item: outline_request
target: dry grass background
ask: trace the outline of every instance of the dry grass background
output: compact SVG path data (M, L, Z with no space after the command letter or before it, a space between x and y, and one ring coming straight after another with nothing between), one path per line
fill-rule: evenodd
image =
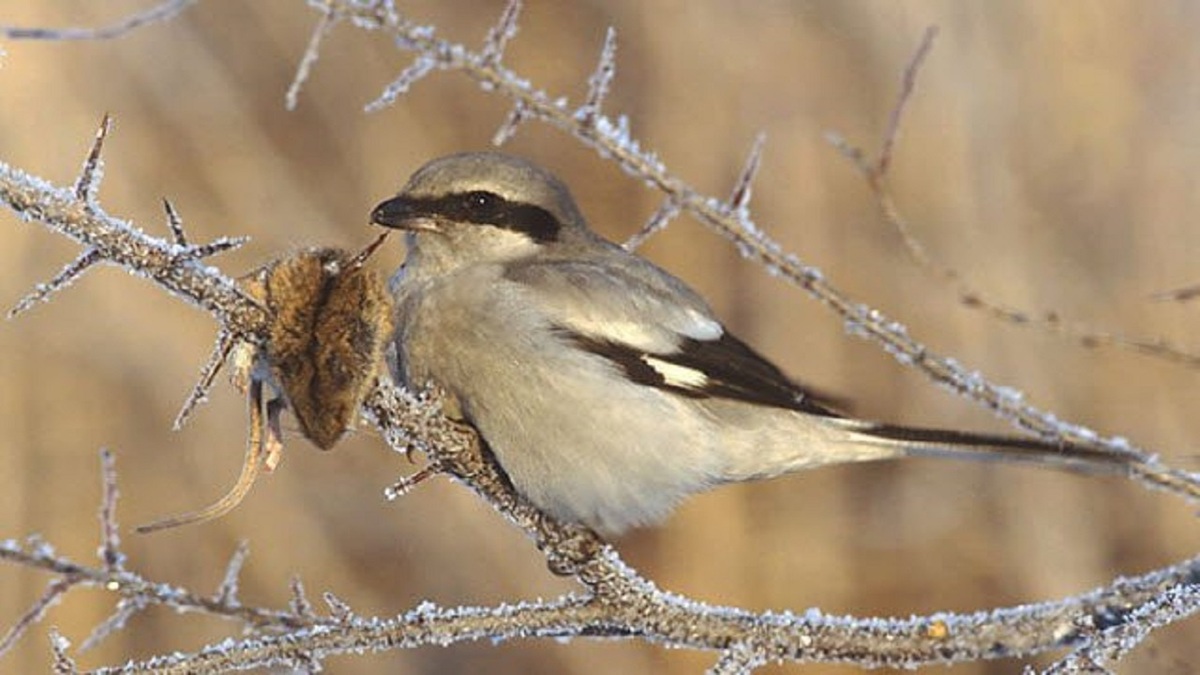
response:
M1088 350L1048 335L996 323L957 305L951 293L915 267L875 213L861 179L821 138L831 128L867 145L880 137L901 71L926 24L942 27L905 124L893 173L898 200L931 250L997 299L1033 309L1053 309L1108 328L1195 344L1200 307L1149 303L1148 293L1200 280L1200 189L1200 6L1194 3L921 1L905 2L551 2L531 1L507 61L546 90L579 99L608 24L619 30L618 77L607 110L628 112L635 134L700 190L725 195L756 132L770 136L752 207L768 232L851 293L908 324L915 335L1067 419L1127 437L1195 470L1196 372L1125 353ZM295 113L283 111L283 95L316 16L298 0L202 3L179 19L109 43L8 43L0 70L0 159L61 183L70 182L104 110L116 115L102 196L106 209L162 234L159 197L171 197L196 240L249 233L252 244L215 262L238 275L271 256L307 244L363 245L373 234L365 214L429 157L485 146L508 107L455 75L432 76L394 107L368 117L359 110L408 62L378 36L341 26L332 36ZM628 560L666 588L719 604L879 615L974 609L1060 597L1197 553L1200 528L1182 503L1112 479L1086 479L1027 469L914 461L823 470L761 484L727 488L691 501L664 526L627 536L618 545ZM66 552L86 559L95 549L99 446L117 451L125 525L207 504L235 478L246 432L242 401L228 385L178 434L169 425L209 348L214 328L208 317L123 273L101 268L52 303L0 328L0 538L40 532ZM396 614L418 602L485 603L556 594L564 589L525 540L463 489L438 480L389 505L380 489L410 467L367 429L326 455L296 437L282 465L234 514L215 523L125 540L132 565L149 576L197 588L214 588L238 539L252 542L242 590L245 603L280 605L291 573L300 574L311 591L333 590L361 613ZM723 240L683 218L643 251L699 288L734 329L800 379L853 398L857 413L895 422L999 430L1005 426L846 334L831 314L739 258ZM700 672L713 657L624 641L469 645L332 661L336 673L532 672ZM627 237L661 200L565 136L535 124L524 127L509 149L545 163L566 177L595 226L614 239ZM77 253L68 241L0 214L0 301L11 303ZM98 663L201 646L230 629L219 621L150 610L84 661ZM143 0L0 2L0 24L97 26L148 4ZM501 8L498 2L403 0L400 7L456 39L477 43ZM1200 663L1193 621L1161 633L1126 663L1125 672L1186 673ZM112 606L107 594L80 592L54 609L49 622L79 640ZM7 625L41 592L42 575L0 568L0 621ZM44 672L48 665L44 625L0 662L0 672ZM953 668L954 673L1018 673L1017 663ZM395 244L379 260L392 269L403 255ZM849 669L791 666L791 672L840 673Z

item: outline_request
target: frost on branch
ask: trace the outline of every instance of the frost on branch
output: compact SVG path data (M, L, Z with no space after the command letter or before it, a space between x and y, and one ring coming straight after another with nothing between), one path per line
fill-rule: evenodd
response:
M651 237L666 228L674 218L678 216L682 207L675 198L668 196L642 227L638 231L622 244L626 250L633 251L639 248Z
M169 21L185 11L200 0L165 0L156 5L152 5L144 11L132 14L109 25L97 28L26 28L0 25L0 37L16 40L34 40L61 41L82 40L86 41L114 39L124 36L134 30L150 25Z
M595 125L600 116L603 103L609 92L616 70L616 30L610 26L607 31L599 59L595 70L588 79L588 90L585 100L576 113L582 125L590 127Z
M11 320L40 302L48 302L53 294L68 287L86 271L103 259L99 251L89 248L80 253L75 259L56 274L49 281L35 285L34 290L19 300L6 316Z
M518 20L522 5L521 0L509 0L496 24L490 29L486 37L479 61L481 66L487 68L494 68L500 65L504 51L508 43L516 34L518 30Z
M199 375L175 419L172 427L176 430L182 429L197 406L205 401L215 379L220 370L239 341L232 332L222 329L218 333L214 346Z
M314 29L304 53L300 61L295 74L285 96L285 108L290 111L295 110L301 89L302 89L319 57L319 52L322 41L327 37L337 23L340 17L334 12L331 5L326 4L321 6L324 11L321 18Z

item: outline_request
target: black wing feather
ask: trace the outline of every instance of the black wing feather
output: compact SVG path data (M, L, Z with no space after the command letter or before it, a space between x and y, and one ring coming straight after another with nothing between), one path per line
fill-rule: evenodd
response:
M646 352L622 343L602 339L561 328L561 332L580 347L618 365L632 381L693 398L724 398L832 417L841 417L830 407L835 403L831 398L819 395L793 382L777 367L740 340L724 331L717 340L700 340L684 337L675 351L667 354ZM705 375L707 381L701 386L681 386L668 382L664 375L647 362L646 358L698 371Z

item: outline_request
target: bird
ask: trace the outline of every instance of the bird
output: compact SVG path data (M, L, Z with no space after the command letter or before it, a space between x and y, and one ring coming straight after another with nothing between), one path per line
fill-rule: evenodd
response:
M781 369L728 331L700 295L683 281L644 258L602 238L590 228L565 183L551 172L524 158L489 150L434 158L414 173L397 195L378 204L369 215L372 223L405 232L407 258L389 282L396 314L390 367L395 382L415 390L433 386L445 393L447 413L472 425L514 488L538 508L561 521L585 525L608 537L661 522L687 497L722 485L763 479L827 465L922 456L1037 463L1080 472L1124 473L1130 460L1116 453L1028 437L909 427L860 419L841 413L827 397L790 379Z

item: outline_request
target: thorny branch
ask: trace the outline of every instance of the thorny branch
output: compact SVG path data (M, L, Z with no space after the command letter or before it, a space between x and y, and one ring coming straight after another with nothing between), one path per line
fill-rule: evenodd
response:
M125 569L116 534L112 464L106 464L100 567L77 564L36 543L0 545L0 559L52 573L57 580L13 631L27 629L67 589L81 584L106 588L122 596L114 616L104 626L118 627L131 612L152 603L228 616L256 627L288 630L285 635L262 635L196 652L150 659L96 672L206 672L280 664L308 668L332 654L449 643L486 637L495 640L549 636L627 636L721 653L713 672L744 672L770 660L841 661L866 666L906 666L1028 655L1068 646L1079 647L1072 657L1095 663L1113 657L1155 627L1183 619L1200 607L1200 559L1194 559L1063 601L963 615L945 614L901 620L762 613L710 606L664 592L623 564L613 549L587 529L555 522L516 494L480 448L477 436L442 416L436 391L418 397L381 382L365 403L365 411L396 451L421 450L433 466L469 486L534 540L555 572L573 576L588 592L547 602L491 607L439 608L427 602L392 620L364 619L327 594L333 617L316 618L295 581L290 612L240 606L229 578L213 598L147 581ZM503 48L515 32L519 3L511 2L480 53L437 38L433 30L408 23L389 2L327 1L309 49L315 51L337 17L389 35L401 48L417 52L417 59L379 100L384 106L432 70L461 70L485 89L510 97L515 107L497 136L509 137L523 121L537 118L569 133L666 195L663 220L684 209L735 242L741 252L802 288L840 314L856 331L871 336L899 359L1043 436L1101 448L1133 459L1138 479L1195 498L1197 477L1175 471L1126 444L1063 423L1023 403L1017 393L995 385L928 350L880 313L850 300L757 229L748 214L749 183L760 152L756 149L730 200L722 201L697 193L630 138L623 117L615 125L599 111L613 76L614 38L607 38L586 102L576 109L537 90L502 64ZM197 263L196 248L186 245L176 215L169 216L174 242L152 237L103 211L95 201L95 182L85 169L75 190L59 188L0 162L0 200L26 220L38 222L81 243L85 254L136 273L213 314L227 336L255 341L266 319L262 310L227 277ZM120 23L124 32L192 3L173 0ZM54 639L57 669L74 671L64 639ZM22 36L54 39L48 32L28 31ZM92 153L98 158L107 122ZM111 28L95 31L93 37L111 37ZM237 554L229 567L236 572L243 556Z
M589 532L553 522L512 492L495 467L480 453L476 437L440 414L435 397L420 398L381 384L366 404L370 418L384 430L394 448L419 440L444 470L466 483L534 538L558 572L572 574L589 592L585 595L568 594L556 600L489 607L442 608L428 602L391 619L359 617L346 604L327 594L332 615L318 618L310 609L296 581L290 611L274 611L242 606L236 599L236 575L246 553L242 546L234 553L224 580L213 596L201 596L173 586L151 582L130 571L103 563L94 567L76 563L38 543L0 545L0 559L57 575L51 587L56 598L75 586L106 588L121 598L114 616L99 627L84 645L93 644L141 608L154 604L237 619L261 631L253 637L188 653L163 656L92 671L96 673L207 673L271 666L303 666L331 655L452 643L487 638L495 641L544 637L637 637L678 646L718 651L723 654L712 672L739 672L771 660L854 663L863 666L906 666L1027 655L1048 649L1081 645L1069 659L1115 658L1151 630L1194 613L1200 605L1200 557L1065 601L961 615L945 614L905 619L859 619L824 615L819 612L756 614L739 609L710 606L664 592L623 564L614 551ZM102 551L116 546L107 533L117 531L114 504L116 489L111 453L102 453L105 496L101 511ZM61 662L69 657L61 639L56 648ZM22 630L33 624L35 616L20 624Z

